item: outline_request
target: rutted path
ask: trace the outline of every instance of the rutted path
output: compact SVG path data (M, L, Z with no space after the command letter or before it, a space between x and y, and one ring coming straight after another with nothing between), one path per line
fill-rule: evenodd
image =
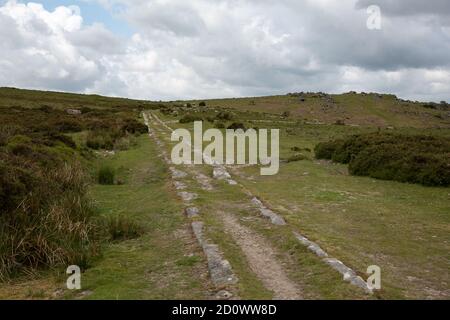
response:
M251 269L262 281L266 288L274 292L274 299L297 300L302 298L301 292L295 284L291 282L285 273L282 266L278 263L275 252L263 237L240 224L236 218L231 215L224 213L220 213L227 233L231 234L234 240L240 247L244 253Z
M263 236L242 225L234 215L222 210L217 212L211 212L222 221L225 231L241 249L251 270L261 281L266 288L273 292L275 299L302 299L301 289L289 279L283 267L276 257L276 252L270 245ZM213 178L225 181L230 185L237 185L249 199L249 205L259 211L261 216L271 221L272 224L281 227L287 226L286 220L268 207L250 191L241 184L232 179L230 174L225 166L212 162L206 155L202 154L205 163L213 166ZM362 278L340 261L331 257L316 244L297 232L293 232L293 236L303 245L342 275L343 279L369 293L371 292ZM194 166L186 166L192 174L196 182L206 191L211 191L213 187L209 177L197 171ZM171 140L166 133L174 131L168 125L159 119L156 115L152 114L152 120L159 133L164 134L165 138ZM195 230L203 230L205 224L194 222L193 227L196 236L207 255L205 246L201 241L203 234ZM202 215L197 208L191 206L185 210L188 217L196 219ZM194 200L198 195L183 191L178 194L187 202ZM223 260L222 267L232 269L227 260ZM177 190L186 189L186 185L181 185L176 183ZM231 275L229 283L235 283L238 279ZM214 273L211 269L211 264L208 259L211 277L214 277ZM165 149L162 154L170 164ZM164 145L156 136L157 143L160 147ZM175 177L178 170L172 167L172 173ZM212 245L215 251L220 252L218 246Z
M301 299L302 295L296 284L289 279L282 266L277 260L275 251L263 237L247 228L241 225L234 215L222 212L216 212L217 217L222 221L226 232L240 248L244 254L251 270L260 279L264 286L274 294L274 299ZM190 201L198 197L198 195L187 191L180 191L179 194L188 205L185 212L188 217L195 219L192 225L193 231L204 251L207 258L210 271L211 278L218 288L231 284L235 284L238 280L232 271L232 267L227 260L223 259L220 248L208 240L204 238L205 224L197 219L201 219L201 213L195 206L189 205ZM201 187L205 191L211 191L213 188L210 178L200 172L196 171L194 167L190 167L194 179ZM223 166L214 166L214 178L227 181L231 185L237 184L231 177ZM187 173L171 167L172 176L174 179L186 178ZM175 187L180 190L190 189L183 182L176 181ZM172 130L153 114L152 119L161 124L167 129ZM227 297L227 291L220 291L221 297ZM150 125L147 118L146 123ZM162 141L158 145L163 145Z
M194 220L191 224L193 232L207 259L210 276L212 281L216 288L217 292L215 298L224 299L236 298L238 297L234 286L238 281L229 262L223 258L223 254L218 246L210 242L210 240L204 237L204 223L198 220L199 216L199 209L191 205L192 201L198 198L198 194L182 190L188 189L188 186L184 181L179 181L188 177L188 173L177 169L171 166L169 169L172 175L172 181L175 188L178 192L178 196L182 199L186 206L185 212L188 217ZM153 138L160 149L160 155L170 166L171 162L164 147L164 143L156 136L156 131L163 132L160 128L154 130L150 124L152 116L144 113L143 116L149 131L149 136ZM206 180L203 178L205 184Z

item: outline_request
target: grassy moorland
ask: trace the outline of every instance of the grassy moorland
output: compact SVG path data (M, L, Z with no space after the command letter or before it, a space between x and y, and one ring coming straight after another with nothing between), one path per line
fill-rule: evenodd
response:
M262 199L272 208L283 214L287 221L298 230L320 244L327 251L363 274L369 265L380 265L383 275L383 287L380 298L419 298L444 299L449 297L448 266L450 207L449 189L444 187L432 187L349 175L348 165L315 159L314 148L321 143L357 135L374 134L398 135L411 142L418 136L427 136L443 142L443 157L450 152L447 142L450 138L450 129L437 122L435 126L427 129L411 127L407 114L401 126L394 128L382 128L360 124L346 125L329 123L315 124L296 117L227 109L231 116L225 120L221 114L223 109L211 107L203 109L196 107L197 112L188 112L193 119L203 118L205 127L224 128L237 121L247 128L281 128L280 152L282 161L279 175L262 177L257 166L234 167L232 171L238 181ZM174 127L192 128L192 123L178 124L173 113L164 112L160 115ZM444 167L445 172L437 170L435 176L447 174L449 169ZM186 118L186 113L178 111L177 117ZM266 236L275 238L275 244L280 240L270 232ZM245 102L237 99L229 101L236 104ZM448 124L448 115L444 123ZM290 239L283 239L287 244Z
M255 213L249 214L245 196L239 191L218 181L215 193L193 188L202 197L194 202L202 211L208 237L220 246L239 278L238 293L241 298L271 299L272 294L250 268L243 253L227 232L217 212L231 212L244 225L263 237L278 253L277 257L289 275L302 288L304 298L346 299L367 297L341 280L340 276L311 254L293 238L291 231L300 231L363 276L368 265L380 265L383 289L372 298L388 299L415 298L445 299L449 297L448 266L450 211L449 188L426 186L350 175L349 165L316 159L315 148L321 143L346 140L356 135L391 134L409 137L424 135L443 141L450 139L450 112L447 105L404 101L390 95L348 93L343 95L303 94L255 98L210 100L200 105L200 101L183 101L160 103L106 97L0 88L0 195L1 199L0 230L0 299L20 298L39 299L201 299L213 296L204 255L190 232L187 218L182 215L183 207L170 184L167 170L139 117L141 110L152 110L172 127L192 128L192 120L204 120L204 129L214 127L276 128L281 130L280 153L282 162L279 174L271 177L260 176L258 166L230 167L234 178L284 217L290 225L287 229L271 227ZM83 270L83 290L75 293L65 290L65 267L70 264L79 264ZM211 167L203 166L197 169L211 177ZM439 152L444 164L447 148L444 143Z
M163 299L176 298L195 299L206 298L209 293L207 274L199 248L193 242L182 213L182 208L172 195L167 177L167 169L159 159L152 143L146 134L147 130L139 118L142 108L156 108L155 104L124 99L11 89L0 89L1 146L1 182L0 195L2 200L1 223L0 273L1 277L0 298L58 299L62 298L123 299ZM65 290L65 268L72 263L81 266L83 273L83 291L75 293Z
M136 146L130 150L120 152L114 156L102 161L103 165L109 165L117 171L117 179L123 180L123 185L94 185L89 192L101 216L108 218L120 216L128 218L142 228L142 236L124 241L114 241L104 249L102 256L94 261L91 267L83 275L83 289L90 294L85 297L91 299L208 299L208 280L201 251L191 239L189 227L183 215L183 209L173 192L168 181L168 171L166 166L158 156L154 145L146 134L138 138ZM78 297L69 295L65 298Z
M103 229L95 214L95 210L87 194L89 184L92 179L89 174L90 165L96 156L94 150L103 149L121 149L129 147L136 136L146 132L146 127L136 119L139 113L135 106L112 106L98 110L94 109L95 100L76 109L71 105L63 109L57 97L53 103L35 105L41 95L34 96L33 92L6 89L2 91L0 113L1 126L0 131L0 187L1 211L0 280L4 281L13 277L71 263L87 268L90 258L98 254L98 248L103 236ZM79 133L86 133L86 141L80 145L72 137ZM16 98L16 103L8 107L3 105L22 93L23 99ZM34 100L34 106L26 102Z

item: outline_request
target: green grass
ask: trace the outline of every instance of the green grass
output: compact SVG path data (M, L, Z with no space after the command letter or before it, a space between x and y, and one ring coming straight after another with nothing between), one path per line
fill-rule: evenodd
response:
M204 259L196 246L188 245L191 236L181 205L171 194L167 180L167 169L158 157L152 142L148 136L144 135L138 139L138 147L121 153L106 162L116 168L121 168L121 175L127 183L122 186L96 186L92 188L91 193L101 211L102 216L123 215L139 223L145 229L145 233L139 238L112 244L106 247L103 256L83 276L83 289L94 292L87 298L92 299L198 299L205 298L205 281L196 273L204 268Z
M265 200L275 209L282 213L289 222L308 237L317 242L332 255L339 258L363 274L369 265L378 265L382 268L383 286L382 297L387 298L448 298L448 261L446 257L449 246L450 203L448 189L442 188L434 188L348 176L345 166L322 162L302 161L283 165L279 174L274 177L260 177L255 168L241 169L243 175L253 177L252 181L240 179L248 188Z
M450 201L448 188L433 188L416 185L349 176L347 166L323 161L305 160L282 164L279 175L268 177L260 176L258 167L236 168L236 178L255 194L268 202L273 208L281 213L293 227L321 245L330 254L342 260L364 277L368 265L379 265L382 270L382 290L376 297L387 299L448 298L448 253L450 237ZM249 225L268 237L286 255L292 255L295 262L291 266L292 276L300 281L311 297L341 298L360 297L358 293L347 288L338 277L334 278L306 250L296 245L295 239L275 228L268 228L250 219ZM376 127L299 124L288 122L267 123L267 128L281 128L281 159L287 159L295 154L293 147L313 149L317 143L354 134L378 131ZM202 203L207 211L235 202L229 187L225 198L223 193L219 195L208 194ZM450 129L430 129L424 130L404 127L393 131L400 133L423 133L449 137ZM173 123L172 127L192 128L192 124L184 125ZM248 119L249 115L244 112L239 114L241 119ZM217 230L215 238L219 243L222 237ZM238 250L229 245L229 249L239 256ZM314 159L314 153L302 152ZM298 262L298 271L294 266Z
M450 212L449 188L434 188L349 176L345 165L313 160L301 160L289 163L282 163L280 173L272 177L260 176L258 167L235 168L235 178L284 216L289 223L288 227L275 227L244 206L249 200L236 188L219 181L215 192L205 192L197 186L192 190L201 196L195 203L200 209L208 237L220 247L239 279L238 294L243 299L271 299L272 295L250 269L243 253L226 232L215 211L220 208L236 215L242 224L264 236L279 253L278 258L291 278L299 284L306 299L364 299L369 298L342 280L340 275L332 270L300 244L292 235L292 231L299 231L318 243L333 256L342 260L364 277L367 266L375 264L382 268L382 291L373 297L386 299L417 298L448 298L448 264ZM63 270L52 270L13 281L0 287L0 298L135 299L208 299L212 291L203 254L191 233L189 223L183 214L183 207L170 183L166 166L159 157L152 140L145 134L137 139L136 145L113 156L101 155L92 170L93 176L103 164L115 169L117 185L95 185L89 190L101 216L107 218L125 217L132 229L141 230L127 240L104 243L102 255L93 261L82 277L83 294L63 290L66 277ZM232 112L235 119L223 122L227 126L238 120L248 127L281 129L281 159L286 160L298 153L293 147L313 149L317 143L350 135L377 131L379 127L394 126L397 133L423 133L450 137L448 111L425 109L421 103L404 102L386 95L379 99L372 95L332 95L336 105L326 110L320 98L312 97L303 102L292 96L208 100L206 109L199 113L203 116L214 116L220 109ZM114 112L138 113L139 109L159 107L155 103L123 99L0 88L0 106L9 108L16 105L32 108L48 105L59 110L86 107ZM85 143L87 131L70 134L78 146ZM175 121L196 108L178 112L178 117L157 113L164 120ZM170 123L173 128L191 128L192 124ZM355 126L332 125L338 119ZM205 166L198 169L211 177L211 169ZM310 159L314 159L314 152L300 151ZM280 114L290 111L290 116L285 120ZM204 123L204 129L214 126L210 123ZM189 184L196 184L191 178Z
M202 219L207 227L206 233L213 243L218 244L224 254L225 258L229 260L239 280L238 286L239 296L244 299L273 299L273 293L267 290L262 283L252 271L246 260L245 255L229 234L224 231L224 227L220 218L217 214L218 209L224 211L231 215L236 215L244 225L264 236L271 245L275 247L280 254L277 258L287 270L289 277L297 282L305 298L310 299L365 299L369 298L361 291L342 281L342 277L323 263L320 259L313 255L296 240L292 233L293 229L286 227L272 227L268 221L260 218L259 213L248 209L250 200L237 186L231 186L224 182L216 182L216 188L212 191L204 192L194 181L190 181L189 185L193 185L192 191L200 195L195 204L200 210ZM208 166L198 167L196 169L211 177L212 169ZM168 151L173 143L166 141L169 145ZM177 127L177 124L171 124L172 127ZM179 169L186 171L184 166ZM192 124L183 126L189 128Z
M134 224L139 225L144 232L138 238L122 241L116 241L105 244L101 256L93 261L82 277L82 292L89 292L87 295L65 290L65 276L59 272L40 275L38 283L30 279L22 279L3 287L0 291L0 298L55 298L51 293L56 290L64 290L58 298L73 299L203 299L209 298L210 287L206 265L202 252L194 240L187 220L183 214L183 207L170 188L166 166L157 155L153 142L146 134L137 139L137 146L130 150L118 153L113 157L100 160L103 165L119 168L118 175L127 184L110 186L97 185L91 186L90 195L94 200L100 215L108 219L122 216ZM33 291L27 290L26 282L33 285Z

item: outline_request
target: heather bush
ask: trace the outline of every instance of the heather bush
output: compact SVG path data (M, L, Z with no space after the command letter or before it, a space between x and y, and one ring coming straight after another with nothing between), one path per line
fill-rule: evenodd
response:
M1 199L0 232L0 282L14 275L33 272L38 269L53 266L66 266L72 264L76 264L82 267L86 267L91 256L96 254L98 248L96 240L96 228L91 219L93 212L90 202L85 193L86 178L79 164L74 163L62 165L52 170L42 170L37 167L27 170L16 167L0 166L0 195Z
M245 131L246 129L245 125L242 123L235 122L233 123L229 126L228 126L227 130L228 129L236 130L241 129Z
M349 170L352 175L367 176L379 179L400 181L401 182L417 183L429 186L450 186L450 180L450 141L445 138L421 135L406 135L382 133L369 134L353 136L343 140L337 140L318 144L315 149L316 159L328 159L340 163L349 164Z
M198 115L186 114L178 121L181 123L191 123L197 121L203 121L203 119L202 117Z

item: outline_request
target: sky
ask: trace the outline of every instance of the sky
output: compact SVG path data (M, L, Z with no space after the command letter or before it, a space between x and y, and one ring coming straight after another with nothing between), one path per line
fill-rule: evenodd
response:
M30 2L9 0L0 0L0 86L97 94L154 100L198 99L270 95L304 91L319 91L331 93L354 91L393 93L404 99L427 101L450 101L450 0L245 0L51 0ZM380 20L368 8L374 5L379 8Z

